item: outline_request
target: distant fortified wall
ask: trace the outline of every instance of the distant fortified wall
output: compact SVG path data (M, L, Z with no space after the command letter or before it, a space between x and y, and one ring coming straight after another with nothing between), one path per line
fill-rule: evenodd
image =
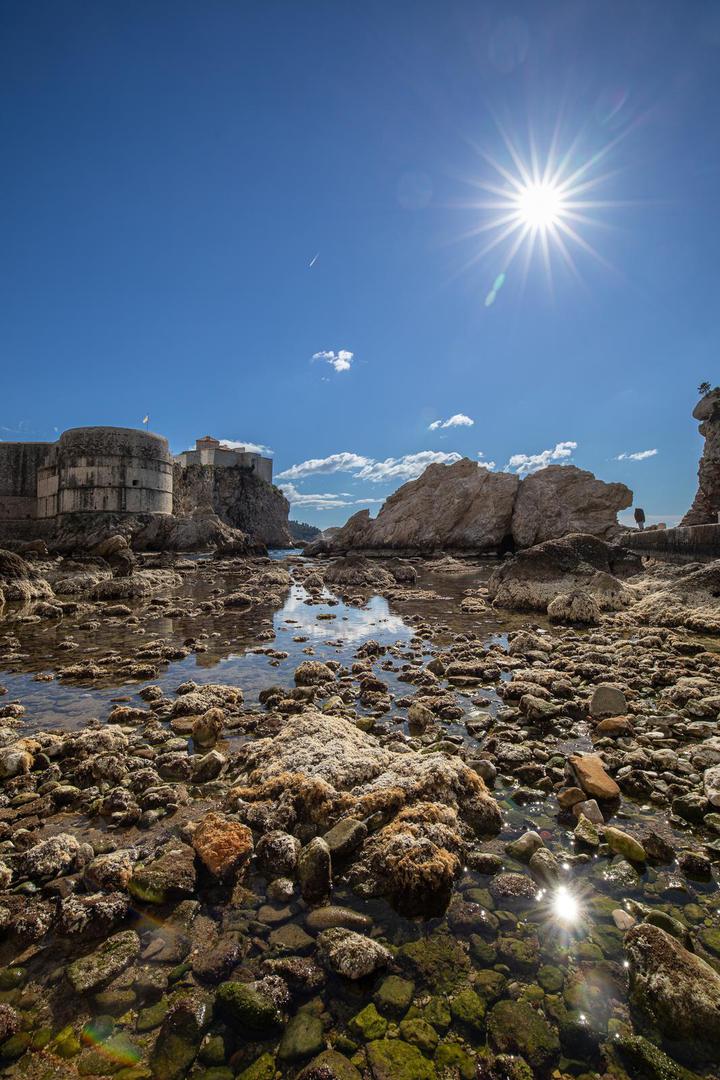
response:
M53 444L48 442L0 442L0 522L34 520L37 515L37 476L39 468Z

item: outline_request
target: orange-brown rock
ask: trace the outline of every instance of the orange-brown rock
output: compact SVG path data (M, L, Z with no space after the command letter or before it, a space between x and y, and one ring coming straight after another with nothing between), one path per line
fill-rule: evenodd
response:
M221 879L240 877L246 869L253 852L253 842L251 830L246 826L236 822L226 820L222 815L211 811L207 813L198 826L193 836L193 846L196 853L208 870L215 876Z
M599 756L594 754L577 754L570 757L570 764L577 778L579 785L587 795L597 799L608 801L620 798L620 789L617 784L607 773Z

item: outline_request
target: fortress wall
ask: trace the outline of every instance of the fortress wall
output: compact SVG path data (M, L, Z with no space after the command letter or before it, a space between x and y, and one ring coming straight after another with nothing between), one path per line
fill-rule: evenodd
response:
M624 534L620 540L622 545L647 556L678 562L691 562L720 558L720 524L708 524L704 525L679 527L665 530L647 530Z
M36 490L38 470L53 444L46 442L1 442L0 447L0 521L34 519L36 515Z

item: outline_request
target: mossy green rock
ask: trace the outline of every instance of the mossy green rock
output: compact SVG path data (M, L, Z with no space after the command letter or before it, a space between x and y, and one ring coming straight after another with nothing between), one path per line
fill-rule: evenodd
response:
M604 840L613 852L634 863L644 863L646 859L646 853L642 844L633 837L623 831L611 826L606 826L604 830Z
M168 1008L168 1004L166 999L161 999L157 1003L140 1010L137 1015L136 1028L137 1032L146 1032L160 1026L165 1018Z
M351 1019L349 1026L353 1034L364 1041L369 1041L383 1038L388 1028L388 1021L378 1011L373 1002Z
M264 1053L237 1076L236 1080L273 1080L275 1074L276 1068L275 1058L269 1053Z
M540 959L537 943L534 939L527 939L504 936L499 938L497 942L499 959L508 965L511 969L530 974L538 966Z
M3 1042L0 1048L0 1062L7 1063L14 1061L21 1057L29 1047L31 1042L31 1036L26 1032L18 1032Z
M27 973L25 968L18 966L11 966L0 969L0 991L6 991L13 990L24 985L27 977Z
M564 975L561 969L557 967L549 965L545 965L539 969L537 978L539 985L548 993L558 993L562 988L564 980Z
M704 948L717 957L720 957L720 930L716 929L704 929L700 931L699 938Z
M457 1075L463 1080L473 1080L476 1076L477 1065L472 1056L456 1043L444 1042L438 1046L434 1058L435 1064L440 1071L449 1070L451 1075Z
M475 980L473 984L473 989L487 1004L496 1000L501 996L506 983L506 977L499 972L490 969L486 969L478 972Z
M405 1019L400 1023L400 1035L404 1041L416 1046L427 1056L432 1056L439 1043L439 1036L433 1027L426 1021L421 1018Z
M369 1043L367 1047L367 1057L374 1080L437 1080L437 1073L433 1064L425 1058L418 1048L398 1039L381 1039Z
M423 1012L423 1018L437 1030L442 1033L446 1032L451 1025L452 1019L449 1007L446 1001L442 998L434 997L428 1003Z
M415 988L413 982L395 975L390 975L384 979L374 996L374 1001L378 1009L387 1016L398 1017L403 1016L411 1004Z
M133 961L140 951L140 939L135 931L129 930L114 935L101 944L94 952L71 963L66 970L67 978L74 990L79 993L85 993L107 984L123 972Z
M219 986L216 997L216 1006L219 1014L229 1025L238 1026L241 1033L243 1026L253 1032L261 1033L270 1030L279 1024L280 1019L277 1008L272 1001L248 984L237 982L225 982Z
M137 1065L140 1060L141 1054L140 1048L124 1033L120 1033L111 1036L97 1046L87 1051L82 1055L77 1064L77 1070L80 1075L91 1076L97 1075L101 1076L112 1075L125 1068L132 1068Z
M60 1031L52 1041L50 1048L51 1052L63 1058L70 1058L80 1053L81 1045L77 1035L72 1027L68 1026Z
M613 1048L628 1071L628 1075L634 1080L699 1080L696 1074L680 1066L661 1050L642 1036L627 1036L614 1041Z
M421 979L432 992L448 992L454 989L464 981L469 967L469 961L464 951L456 939L448 933L438 932L404 945L398 950L397 956L400 961L407 964Z
M308 1012L300 1012L290 1020L285 1029L278 1051L278 1058L282 1061L293 1062L303 1060L319 1053L324 1044L323 1036L324 1032L322 1021L317 1017Z
M505 1000L497 1003L489 1013L487 1025L489 1040L494 1049L500 1053L513 1054L522 1056L534 1070L542 1072L549 1069L559 1057L560 1045L558 1034L550 1025L543 1015L526 1002Z
M450 1000L450 1010L453 1018L456 1022L469 1028L478 1035L484 1033L486 1006L485 1002L472 988L463 989Z

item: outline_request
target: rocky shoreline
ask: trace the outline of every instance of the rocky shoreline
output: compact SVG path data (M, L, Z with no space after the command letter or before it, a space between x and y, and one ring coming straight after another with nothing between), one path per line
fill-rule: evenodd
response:
M105 710L75 726L34 723L32 710L0 685L0 1059L7 1076L113 1076L121 1080L270 1080L276 1076L308 1080L525 1080L532 1076L666 1080L716 1076L720 1050L720 563L678 568L650 563L594 537L577 536L541 543L507 562L290 558L280 561L227 554L208 560L127 558L121 543L88 561L0 553L0 684L25 671L46 693L93 694L95 687L123 688ZM203 659L216 640L257 662L258 680L212 680L214 669L195 667L196 678L173 677Z

